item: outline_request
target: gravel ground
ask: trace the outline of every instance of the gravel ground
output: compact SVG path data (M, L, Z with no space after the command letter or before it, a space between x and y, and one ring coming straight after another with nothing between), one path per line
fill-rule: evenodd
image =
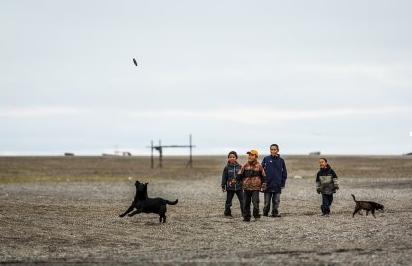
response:
M0 183L0 264L11 264L115 264L256 264L339 264L410 265L412 261L412 178L408 167L404 173L395 175L406 177L380 178L365 177L361 178L340 177L341 190L336 194L330 217L320 217L320 196L315 193L313 178L294 179L291 175L281 198L281 218L263 218L249 223L242 222L238 202L234 198L233 219L223 217L225 194L220 191L218 178L214 175L204 176L196 180L161 178L140 178L140 181L149 181L149 196L162 196L170 200L179 199L179 204L168 207L168 219L166 224L158 224L158 215L144 214L119 219L118 215L128 207L134 195L134 179L124 178L120 180L55 182L34 182ZM377 212L375 220L372 216L351 216L354 207L351 192L361 200L373 200L385 204L386 212ZM261 194L261 209L263 206L263 195Z

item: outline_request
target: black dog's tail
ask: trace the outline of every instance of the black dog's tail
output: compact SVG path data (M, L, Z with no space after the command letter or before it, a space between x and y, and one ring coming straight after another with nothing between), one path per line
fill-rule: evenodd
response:
M352 194L351 195L353 198L356 203L356 201L355 196Z
M168 200L166 200L166 203L170 205L176 205L178 203L178 199L176 199L176 200L172 202Z

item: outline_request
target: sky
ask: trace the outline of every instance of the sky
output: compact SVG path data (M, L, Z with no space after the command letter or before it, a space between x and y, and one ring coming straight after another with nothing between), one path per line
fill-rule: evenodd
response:
M149 154L148 143L161 139L163 144L187 144L189 134L193 134L194 154L225 154L232 149L244 153L251 148L267 154L270 144L278 142L282 154L305 154L316 150L326 154L401 154L412 151L412 37L410 33L412 1L323 0L257 1L155 1L45 1L1 0L0 5L0 155L58 155L67 152L92 155L122 150L141 155ZM187 154L186 150L169 149L164 154ZM138 68L133 65L132 58L138 59Z

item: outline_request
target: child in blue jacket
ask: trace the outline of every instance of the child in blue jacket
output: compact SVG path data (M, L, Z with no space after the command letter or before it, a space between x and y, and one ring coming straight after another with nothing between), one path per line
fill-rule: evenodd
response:
M272 144L270 147L270 155L265 157L262 162L262 165L265 171L266 175L265 183L262 189L264 193L264 204L263 215L268 216L270 208L272 202L272 210L271 217L280 217L279 211L280 197L281 191L285 186L286 181L287 177L287 172L286 165L283 158L280 157L279 153L279 146L276 144Z

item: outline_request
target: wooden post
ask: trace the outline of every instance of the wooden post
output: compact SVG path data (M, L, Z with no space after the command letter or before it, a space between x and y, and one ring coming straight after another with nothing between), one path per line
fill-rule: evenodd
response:
M159 153L159 165L158 163L159 168L163 168L163 148L189 148L190 153L189 156L189 160L186 165L186 167L188 167L192 168L193 166L193 156L192 151L193 153L193 148L197 146L192 144L192 134L189 134L189 145L162 145L162 143L160 139L159 140L159 144L155 146L153 142L153 140L151 140L151 145L147 148L151 147L151 167L153 170L154 166L154 150L158 151Z
M161 140L159 140L159 168L162 168L162 159L163 161L162 149Z
M186 165L186 169L188 167L192 168L193 163L192 165L193 160L192 159L192 147L193 149L192 140L192 136L190 133L189 138L189 146L188 146L190 151L189 158L189 160Z
M190 157L189 160L190 168L192 168L192 136L190 133L189 138Z
M154 163L153 148L154 150L153 144L153 140L151 140L151 166L152 170L154 167Z

